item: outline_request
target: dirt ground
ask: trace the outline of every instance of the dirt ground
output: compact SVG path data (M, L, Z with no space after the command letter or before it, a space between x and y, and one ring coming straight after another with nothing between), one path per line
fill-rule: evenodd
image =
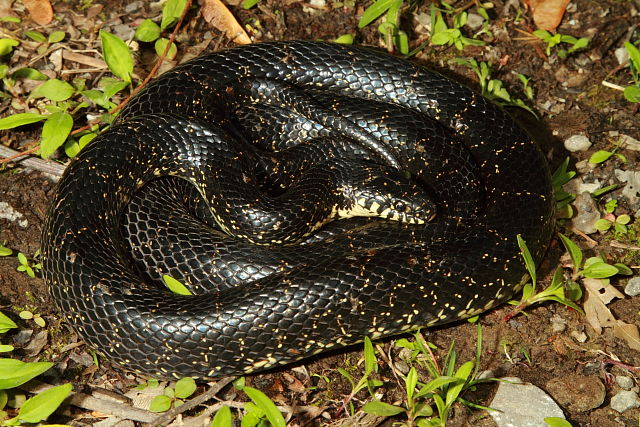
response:
M493 78L500 79L514 97L525 99L516 72L530 77L535 99L528 104L539 114L539 122L523 109L509 109L541 143L553 170L569 155L572 165L580 164L598 150L613 150L617 140L614 131L640 140L638 105L626 101L620 92L601 85L603 79L620 84L629 83L628 70L621 70L613 52L635 31L637 41L639 2L618 0L579 0L571 3L558 32L591 39L588 47L565 58L544 55L544 45L524 39L522 31L532 31L530 17L518 2L496 0L490 12L492 36L481 36L487 46L466 48L462 53L451 47L428 47L413 59L478 89L477 77L470 69L449 63L453 57L470 57L493 62ZM637 382L640 354L606 329L599 336L580 313L554 302L536 306L506 322L502 320L511 308L505 305L480 317L484 338L481 370L493 370L495 375L517 376L552 394L574 426L638 426L640 410L632 409L620 414L610 407L610 398L621 390L612 378L617 375L631 376ZM86 359L91 350L84 345L68 346L79 340L61 319L42 280L17 271L17 257L0 257L0 310L19 322L20 333L2 336L3 343L12 342L18 349L11 355L26 360L42 359L56 362L55 373L87 392L99 387L124 392L141 379L111 366L104 358L98 368ZM251 35L259 41L289 39L334 39L346 33L355 34L358 44L381 46L381 39L375 24L359 31L357 21L368 3L330 2L316 8L296 0L264 0L251 10L230 6L238 21L252 27ZM317 425L342 422L348 415L338 409L351 390L349 383L337 372L338 367L357 366L362 355L360 347L310 359L291 368L248 377L247 383L265 392L278 404L296 406L316 406L322 409L319 417L297 416L291 423ZM22 215L19 221L0 217L0 244L32 257L39 248L41 229L55 184L44 173L8 166L0 171L0 202L5 202ZM126 1L109 2L97 0L84 2L81 10L66 2L53 3L57 18L45 28L37 27L18 9L22 24L4 24L4 30L20 35L26 29L36 29L45 33L61 30L73 35L63 41L68 49L99 49L97 32L101 27L113 32L117 26L133 28L143 19L159 16L144 2L125 11ZM180 54L231 46L230 42L203 19L195 7L177 38ZM476 343L475 325L462 323L424 332L427 339L438 347L435 355L442 358L453 341L460 361L473 360ZM591 234L596 246L578 235L572 236L589 257L600 254L612 262L624 261L638 274L638 239L630 233L625 248L613 247L610 234ZM598 167L580 169L579 176L586 182L598 181L603 185L620 184L613 170L637 171L640 152L622 148L618 152L626 156L626 163L615 156ZM602 404L587 408L576 404L593 392L576 386L553 392L550 381L559 378L604 384L607 394ZM406 11L402 23L413 48L429 38L419 20L429 13L428 4ZM627 296L608 305L615 318L631 324L640 324L640 296ZM495 425L485 411L473 411L458 405L448 425L459 426ZM28 148L37 135L35 126L16 131L0 132L2 144L20 150ZM541 268L541 280L546 285L562 256L562 245L555 239ZM384 382L383 401L392 402L402 399L402 391L383 363L379 375ZM586 151L569 154L563 147L563 140L575 134L586 135L594 145ZM497 386L487 383L464 398L487 406ZM93 423L96 415L71 407L57 421ZM17 48L9 66L23 66L35 54L29 44ZM639 210L616 190L601 203L612 197L621 201L615 215L627 213L634 217ZM19 320L15 314L26 309L45 318L48 335L32 321ZM136 72L144 77L154 55L140 51ZM10 95L0 103L0 115L12 114ZM356 410L371 397L362 391L353 400ZM621 291L629 278L615 277L611 284ZM398 353L388 340L379 343L386 352ZM46 56L30 65L35 68L47 68ZM558 229L567 235L570 222L559 222ZM559 332L551 327L558 319L567 326ZM42 379L53 384L60 380L50 373ZM515 22L517 12L523 12L523 21ZM354 377L359 377L359 368L354 368Z

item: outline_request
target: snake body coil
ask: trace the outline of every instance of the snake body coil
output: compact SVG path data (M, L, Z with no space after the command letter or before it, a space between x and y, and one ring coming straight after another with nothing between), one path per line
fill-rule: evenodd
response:
M474 92L417 65L366 49L316 42L277 42L252 45L206 55L178 67L155 80L128 104L114 125L91 142L69 166L59 184L43 232L43 274L56 303L83 339L116 362L151 375L212 377L251 372L294 361L325 350L420 327L441 324L475 315L507 300L519 287L525 272L515 237L519 234L526 240L535 260L540 261L553 230L553 201L548 166L539 148L507 114ZM249 221L259 221L246 213L253 203L234 207L234 189L255 178L239 169L244 155L254 150L238 140L237 128L218 125L229 121L227 93L243 80L276 82L314 99L309 110L320 104L327 110L303 111L302 117L283 108L284 95L236 108L258 152L286 143L289 132L327 139L333 154L346 152L394 167L425 187L438 206L435 220L418 225L375 219L338 221L344 224L301 246L251 244L222 233L234 223L214 216L209 225L226 224L215 230L189 215L214 205L246 215ZM197 296L173 295L158 282L163 273L189 283ZM154 196L180 200L183 189L202 195L202 203L161 210L169 203ZM281 135L272 141L253 123L260 122ZM315 150L313 143L306 142L283 152ZM337 129L347 129L347 143L336 142ZM122 228L136 231L123 245ZM144 271L130 253L151 265ZM270 118L292 118L281 126ZM171 182L162 176L180 177ZM146 193L137 193L148 182ZM225 182L227 175L239 181Z

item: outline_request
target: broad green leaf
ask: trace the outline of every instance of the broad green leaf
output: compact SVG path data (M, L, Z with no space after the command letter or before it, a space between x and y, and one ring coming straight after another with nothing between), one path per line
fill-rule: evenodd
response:
M55 102L67 100L75 93L75 88L67 82L57 79L49 79L41 85L34 89L31 94L30 97L34 98L43 97Z
M72 383L67 383L44 391L29 399L21 406L16 419L23 423L37 423L44 420L56 410L64 400L68 397L72 390Z
M0 256L10 256L13 252L11 249L6 247L2 245L0 245Z
M606 231L610 229L612 225L612 222L606 219L598 219L595 224L595 228L599 231Z
M636 69L640 69L640 51L636 46L629 42L624 42L624 46L627 51L629 55L630 61L635 65Z
M47 118L47 116L41 114L29 113L19 113L0 119L0 130L12 129L21 126L27 125L38 122Z
M79 138L79 140L69 139L65 144L64 150L68 157L72 158L78 155L78 153L97 135L94 133L87 133Z
M630 222L631 218L630 216L626 214L622 214L616 218L616 222L620 224L626 225L627 224Z
M61 41L65 38L66 34L64 31L55 31L49 35L48 40L49 43L56 43Z
M41 157L45 159L52 155L66 140L73 127L73 119L70 114L61 111L52 114L48 117L43 126L40 150Z
M623 94L626 99L631 102L640 102L640 87L636 86L629 86L624 89Z
M574 267L575 272L581 267L583 258L582 250L570 239L566 236L561 233L558 233L559 237L560 237L572 260Z
M157 55L160 56L163 54L169 42L169 40L165 38L161 38L156 41L154 46ZM175 43L176 42L172 43L165 58L172 59L176 56L177 52L177 48Z
M17 70L12 73L12 78L16 79L19 78L25 78L35 80L47 80L49 77L37 70L33 68L25 67Z
M174 25L179 19L186 5L186 0L167 0L163 7L162 14L162 18L160 28L164 30Z
M614 265L618 270L618 274L627 275L633 275L633 271L627 266L625 264L619 263L615 263Z
M185 399L192 395L196 389L196 384L192 377L185 377L176 382L175 389L175 394L177 398Z
M155 396L152 400L150 404L149 410L152 412L165 412L171 408L172 399L164 395L158 395L160 396Z
M17 328L17 325L7 316L4 313L0 312L0 333L5 333L11 329L16 328Z
M168 288L175 294L182 295L192 295L192 293L180 282L172 277L167 275L163 275L163 280Z
M544 422L551 427L572 427L571 423L565 419L558 417L544 417Z
M599 150L592 154L588 162L594 164L598 164L603 162L609 159L613 154L612 152L604 150Z
M41 374L53 366L53 363L47 362L36 362L28 363L13 359L0 358L0 389L7 389L16 387L28 381Z
M100 35L102 43L103 56L111 72L118 77L128 83L131 83L131 76L133 72L133 60L132 55L127 45L118 37L103 30L100 30Z
M242 7L246 10L250 9L256 5L260 1L258 0L243 0Z
M232 427L232 416L230 408L227 406L222 406L216 413L209 427Z
M334 43L345 44L349 45L353 44L354 40L354 35L352 34L344 34L333 40Z
M375 401L371 402L367 402L362 408L363 412L371 414L380 416L389 417L397 415L406 411L404 408L383 402Z
M603 262L593 264L585 268L582 273L585 277L592 278L607 278L618 274L618 268L612 265L607 264Z
M455 377L449 376L439 376L434 379L428 382L426 385L422 387L416 395L416 399L434 391L439 388L451 383L455 383L460 381L460 379Z
M273 402L262 392L252 387L244 387L242 391L246 393L249 397L256 405L258 407L263 410L265 415L273 427L285 427L286 424L282 415Z
M364 11L358 23L358 28L364 28L372 22L380 17L391 7L395 4L402 1L400 0L377 0Z
M19 42L16 40L6 38L2 38L1 40L0 38L0 56L2 56L10 54L15 46L19 45Z
M374 347L369 337L364 337L364 350L365 372L365 376L369 376L372 372L376 370L377 364Z
M408 399L412 401L418 379L417 371L416 371L415 367L411 367L411 368L405 379L406 390Z
M28 264L27 258L26 257L23 253L19 252L17 256L18 260L21 265L25 265Z
M145 19L138 27L134 35L134 38L139 41L146 42L152 42L156 40L160 37L161 31L160 27L150 19Z
M34 30L29 30L31 31L25 31L24 35L35 41L39 43L43 43L47 41L47 39L44 34Z

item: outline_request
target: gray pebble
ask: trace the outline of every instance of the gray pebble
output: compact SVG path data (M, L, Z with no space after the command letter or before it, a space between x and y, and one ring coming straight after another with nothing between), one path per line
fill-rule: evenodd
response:
M564 141L564 146L567 151L572 152L585 151L589 149L592 144L586 136L577 134L578 135L573 135L568 138Z
M610 407L620 413L622 413L629 409L640 407L640 402L638 399L638 394L634 391L630 391L624 390L619 392L611 398Z
M630 377L622 375L618 375L615 380L616 380L617 385L623 389L628 390L629 390L633 387L634 383L633 379Z
M640 277L632 277L627 283L627 284L624 289L625 294L632 297L635 296L640 295Z

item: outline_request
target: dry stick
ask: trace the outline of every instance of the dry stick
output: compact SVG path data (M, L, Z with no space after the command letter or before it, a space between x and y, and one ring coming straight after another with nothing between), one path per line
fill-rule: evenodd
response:
M182 24L187 12L191 5L192 0L187 0L187 1L180 17L175 27L170 36L164 51L163 51L155 65L142 83L135 88L128 97L112 110L108 114L113 114L120 110L143 88L144 88L153 77L161 65L169 51ZM37 150L39 146L21 152L17 154L0 160L0 163L6 163L24 155L31 154ZM74 135L78 133L89 129L101 121L97 119L92 122L71 132L70 135Z
M220 380L208 390L200 395L169 411L163 414L150 422L145 426L152 427L160 425L166 425L178 415L199 405L214 397L216 395L227 385L236 379L238 377L229 377Z

